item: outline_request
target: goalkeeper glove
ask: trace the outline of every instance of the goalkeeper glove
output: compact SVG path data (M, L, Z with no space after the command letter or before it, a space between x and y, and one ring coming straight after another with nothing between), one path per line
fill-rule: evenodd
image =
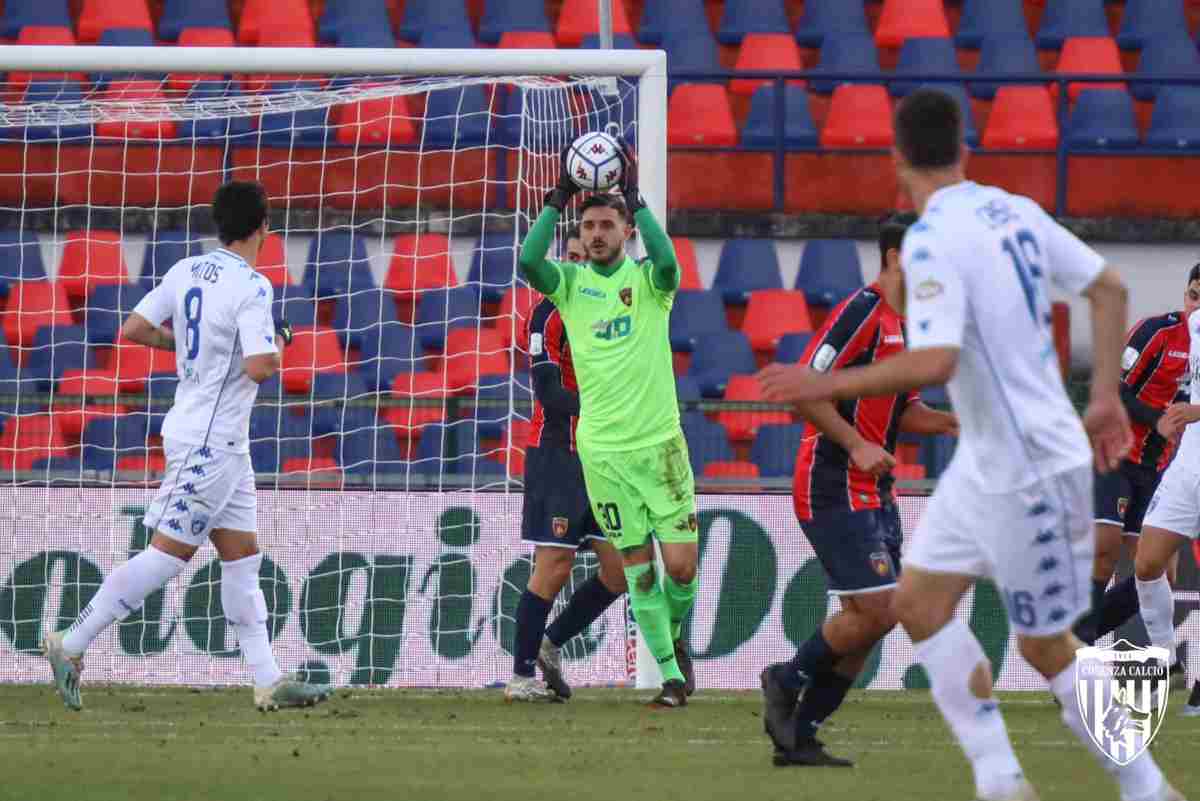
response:
M640 194L638 187L637 160L636 155L627 142L622 138L620 155L622 162L622 175L618 185L623 198L631 216L646 206Z
M560 158L560 172L557 185L547 193L544 199L544 205L555 207L561 213L572 198L581 189L570 176L567 164L570 145L561 151Z
M291 324L286 319L276 320L275 327L276 333L285 346L291 344L293 339L293 330Z

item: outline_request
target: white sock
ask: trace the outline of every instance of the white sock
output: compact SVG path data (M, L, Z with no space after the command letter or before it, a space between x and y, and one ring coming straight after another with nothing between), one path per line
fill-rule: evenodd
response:
M1170 664L1175 662L1173 611L1173 594L1165 575L1151 581L1136 580L1136 587L1140 605L1140 613L1153 646L1166 648L1171 653Z
M68 629L63 640L64 649L69 655L80 656L98 635L113 622L137 610L147 596L164 585L187 566L185 561L152 547L148 547L114 570L103 582L98 592Z
M259 582L259 571L263 555L259 553L233 562L222 562L222 605L227 620L235 630L244 661L251 673L255 687L261 688L273 685L282 675L274 656L269 639L267 627L268 615L266 604Z
M977 665L989 663L978 641L964 622L954 619L931 637L915 646L915 654L929 676L934 701L973 766L977 794L981 797L1002 797L1013 792L1023 778L1023 772L1012 748L1002 716L995 698L982 699L973 694L969 686L970 678Z
M1073 660L1069 666L1050 680L1051 690L1060 702L1063 721L1074 734L1097 759L1105 769L1118 780L1123 801L1149 801L1156 798L1164 780L1163 775L1147 749L1126 766L1120 766L1098 747L1089 734L1081 714L1076 694L1076 661Z

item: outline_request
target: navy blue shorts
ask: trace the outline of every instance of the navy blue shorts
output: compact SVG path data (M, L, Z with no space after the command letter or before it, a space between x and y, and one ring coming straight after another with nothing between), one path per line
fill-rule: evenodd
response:
M814 509L812 520L801 523L802 530L815 550L828 578L829 593L837 595L877 591L893 587L897 582L901 569L902 526L897 507L889 504L879 509L853 511L845 508L827 509Z
M594 517L586 490L581 463L578 454L559 446L530 447L526 452L524 501L522 515L521 541L532 545L569 548L590 548L591 539L603 540L604 536Z
M1094 482L1094 515L1096 522L1120 526L1126 534L1140 534L1144 517L1162 475L1153 468L1123 460L1117 469L1105 474L1096 474Z

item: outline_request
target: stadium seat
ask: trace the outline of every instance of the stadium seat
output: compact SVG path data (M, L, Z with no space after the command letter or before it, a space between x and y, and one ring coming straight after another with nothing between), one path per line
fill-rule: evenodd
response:
M877 46L895 48L900 47L906 39L917 37L947 37L951 36L942 0L885 0L876 29L875 36Z
M644 3L641 20L637 33L638 40L643 44L659 46L670 37L693 33L701 33L711 38L712 36L703 0L648 0Z
M202 255L203 247L197 235L185 230L158 230L152 234L146 244L138 282L147 290L153 289L167 273L173 265L182 259ZM119 234L112 232L114 243Z
M539 0L487 0L480 23L478 37L481 42L487 44L497 44L504 33L509 31L538 32L549 32L549 25L545 15L545 4Z
M1182 33L1186 34L1189 28L1183 0L1126 0L1120 29L1117 38L1118 46L1123 50L1141 50L1145 46L1152 43L1157 47L1159 39Z
M139 392L144 389L150 376L157 373L173 372L177 369L175 352L152 348L127 340L119 335L115 344L108 350L102 365L115 375L120 389L129 392Z
M84 324L87 332L87 341L93 345L109 345L115 342L121 326L125 318L145 295L147 290L137 284L112 284L95 286L87 298L83 313Z
M794 474L796 457L804 435L805 425L794 423L783 425L764 425L759 428L750 450L750 458L759 468L761 477L777 478L790 477Z
M1057 147L1059 135L1054 103L1047 88L1039 86L1012 86L999 88L996 92L987 128L982 139L983 147L990 149L1053 149Z
M680 83L713 83L724 84L724 78L711 74L725 72L720 62L716 43L711 34L706 31L695 31L689 30L671 34L664 40L662 47L668 54L669 91L673 92Z
M302 326L315 326L319 320L318 303L313 298L302 293L298 295L293 291L286 290L273 297L272 308L272 317L276 323L285 320L293 327ZM342 296L337 299L341 300L348 296Z
M8 417L5 421L0 436L0 471L29 471L37 461L53 458L66 458L69 454L67 445L53 416L49 414L25 414Z
M100 40L101 36L105 31L115 28L153 30L151 18L146 0L84 0L77 24L77 33L79 41L83 43L94 43Z
M499 139L502 144L515 150L522 147L535 153L548 153L558 157L563 142L573 140L574 128L579 122L570 114L564 114L558 103L546 103L544 93L539 96L531 93L527 98L532 102L526 103L527 97L525 88L517 88L508 92L499 121Z
M279 234L272 232L267 235L259 252L256 270L267 278L275 289L275 295L279 296L281 289L293 284L287 265L285 249L283 239Z
M735 442L753 440L762 425L792 424L792 415L786 411L760 411L726 410L718 413L717 420L728 433L729 439ZM757 378L751 375L734 375L729 380L724 393L724 400L732 402L765 402L762 390Z
M395 428L398 436L413 438L428 424L441 422L445 417L445 400L449 394L444 385L445 373L417 372L401 372L396 375L391 386L391 403L386 409L385 414L389 424Z
M906 40L901 47L895 71L897 76L909 74L944 74L957 75L959 70L954 43L950 38L911 37ZM890 84L891 94L895 97L902 97L916 89L919 85L932 83L918 79L914 81L895 81ZM937 83L939 88L945 84Z
M185 28L225 29L231 31L232 27L226 0L166 0L159 23L159 38L166 41L176 41Z
M756 90L751 100L750 110L742 131L742 146L747 149L775 150L777 131L776 122L777 97L774 85L766 85ZM816 147L819 140L818 133L810 112L807 92L802 87L787 85L784 90L783 147L790 150Z
M403 145L416 143L418 139L417 122L404 95L369 99L334 107L331 119L335 128L335 139L339 144L361 146Z
M920 445L920 463L925 469L927 478L932 479L939 478L952 459L956 443L956 438L946 435L937 435L922 438Z
M42 257L38 234L31 230L19 229L0 231L0 283L6 284L11 281L46 279L46 274Z
M267 406L258 406L252 412L250 422L250 456L255 472L270 474L280 472L281 464L290 459L307 457L310 453L310 442L312 434L309 419Z
M735 71L757 71L798 72L803 70L799 50L791 33L747 33L742 42L735 66ZM734 95L752 96L758 88L774 84L766 79L736 79L730 82L730 90Z
M723 303L718 292L707 290L681 290L676 295L669 323L672 350L678 352L689 352L694 350L698 338L704 334L728 331Z
M737 374L754 374L758 367L747 337L739 330L700 334L696 339L691 363L688 374L696 380L704 397L720 398L731 376Z
M17 39L26 27L70 29L72 22L67 0L7 0L4 4L2 23L0 23L0 36L10 40Z
M787 364L796 363L801 360L813 336L812 332L786 334L780 339L774 358L776 362Z
M886 89L882 86L845 84L837 87L833 95L825 125L821 133L821 146L828 148L851 148L872 149L891 148L893 141L892 109Z
M421 431L413 461L413 470L420 473L459 475L468 474L474 465L473 457L478 451L478 439L473 420L460 420L455 422L429 424Z
M725 0L717 35L718 41L724 45L740 45L747 34L790 34L791 30L783 0Z
M983 40L980 51L980 56L975 75L980 76L992 74L1029 74L1031 78L1030 84L1041 86L1045 82L1037 79L1041 76L1041 70L1036 50L1027 33L1022 32L1013 34L991 35ZM974 97L992 100L1000 87L1021 86L1025 84L997 83L980 81L968 83L968 90Z
M694 243L690 238L677 236L672 238L672 242L676 256L676 260L679 265L681 276L679 290L699 290L703 288L699 272Z
M622 34L613 37L612 47L606 49L622 50L620 49L631 50L639 49L636 41L632 36ZM586 36L580 45L580 49L604 49L601 38L598 34Z
M451 34L461 39L463 35L474 39L470 25L470 20L464 0L424 0L406 5L405 14L399 33L400 39L421 43L427 41L426 36L432 32L440 31L447 34L447 42ZM409 14L409 6L413 7Z
M70 307L66 292L60 283L40 280L12 282L6 299L3 320L5 337L10 348L22 348L30 346L38 329L45 325L68 326L72 321Z
M496 48L501 49L557 49L557 42L552 33L545 31L505 31L501 36Z
M1067 144L1070 149L1127 149L1138 147L1139 133L1132 98L1125 91L1117 89L1093 89L1081 91L1068 121L1066 133Z
M375 283L367 255L365 241L355 232L345 229L319 231L310 241L302 285L319 299L343 293L375 288Z
M1107 17L1104 9L1104 0L1046 0L1046 5L1036 37L1036 44L1039 49L1060 49L1067 39L1075 37L1108 37L1110 33Z
M98 285L128 283L130 279L123 255L120 231L92 230L71 230L66 236L57 278L69 298L75 301L81 301Z
M84 469L105 472L113 472L118 459L146 450L147 431L144 416L136 415L99 418L88 422L82 433L80 454Z
M477 44L469 27L455 27L432 27L424 29L417 43L417 47L433 49L476 49Z
M479 287L465 285L446 289L427 291L423 293L417 306L415 321L418 339L423 347L439 350L443 347L447 330L457 327L476 327L480 324L481 302Z
M308 147L319 148L325 146L331 130L329 125L331 114L329 107L322 107L279 112L265 113L260 118L258 140L263 146L292 149ZM266 89L271 93L285 91L291 88L288 82L274 82Z
M179 31L177 45L181 47L231 47L235 44L232 31L226 28L186 27ZM219 91L214 94L219 97L227 94L227 85L228 75L219 73L186 73L178 72L167 75L167 88L176 92L191 92L199 82L213 82L215 90L219 85ZM187 126L184 134L185 120L176 126L180 133L181 138L189 138L196 127L195 123ZM200 126L203 131L206 126Z
M473 250L471 266L468 273L467 282L478 285L484 302L499 302L505 293L516 282L516 249L520 239L511 231L485 231Z
M395 238L388 270L383 286L392 292L406 294L419 294L425 290L445 288L457 285L458 281L450 251L451 244L448 235L432 232L425 232L418 234L401 234Z
M676 395L679 403L700 402L702 397L699 386L693 377L685 376L676 376Z
M310 38L315 38L315 30L308 2L304 0L246 0L243 6L237 29L238 44L249 45L259 44L263 30L298 30L307 33Z
M598 33L598 0L564 0L559 15L556 30L556 37L560 46L569 47L578 47L586 36ZM612 2L612 27L614 35L624 34L629 36L632 32L624 2Z
M1060 74L1072 74L1087 73L1120 75L1124 73L1115 40L1107 37L1091 37L1089 38L1070 38L1064 42L1056 70ZM1078 97L1079 93L1085 90L1110 89L1125 89L1125 85L1121 83L1076 82L1068 85L1068 96L1073 103ZM1057 97L1058 84L1051 84L1052 95Z
M387 392L398 375L409 373L422 368L424 361L424 350L415 338L415 331L411 325L397 322L387 322L363 331L360 337L360 361L356 363L357 372L372 391Z
M365 20L357 17L352 17L345 20L340 28L337 45L343 48L365 48L388 49L396 47L396 38L393 34L390 25L386 27L363 27Z
M1189 86L1165 86L1159 91L1145 139L1145 146L1160 150L1191 151L1200 150L1200 88Z
M706 465L711 462L726 462L736 460L736 455L730 443L725 428L718 423L709 420L702 415L687 416L681 425L688 447L688 451L693 474L702 475Z
M1028 40L1028 34L1022 0L964 0L961 18L955 34L955 44L959 47L978 50L986 39L996 37L1022 36Z
M343 34L351 30L376 30L390 36L392 27L386 0L328 0L318 22L317 31L319 41L346 46L342 39Z
M219 146L226 146L240 141L257 143L250 116L240 116L180 120L177 124L177 135L180 140ZM233 99L240 95L238 87L217 76L180 74L172 76L170 80L180 81L179 85L189 84L188 99L195 101L213 100L225 98ZM185 31L180 37L187 36L191 31Z
M364 336L367 332L377 330L380 325L397 322L395 302L391 293L386 290L374 289L365 289L338 296L334 303L333 325L346 347L357 349L362 347Z
M426 106L423 139L426 150L457 149L484 145L487 141L491 115L489 108L489 91L483 85L468 85L460 88L438 89L429 93Z
M104 90L111 84L120 84L120 91L105 96L105 100L126 100L155 99L160 95L162 75L158 74L123 72L99 72L91 74L90 79L97 90ZM111 28L102 33L96 45L108 47L155 47L152 31L138 28ZM109 123L101 136L120 136L111 132L115 128L120 129L121 123ZM145 128L152 128L163 124L138 121L133 123ZM169 130L174 131L175 126L171 124Z
M477 382L478 386L475 392L475 403L468 402L465 406L465 415L475 421L480 439L500 439L514 413L519 412L523 403L526 409L531 408L531 393L525 390L506 373L495 373L489 374L481 369Z
M174 139L177 135L177 123L172 120L131 120L127 121L104 121L95 123L95 136L100 139L155 140ZM106 102L136 103L161 101L163 97L159 81L139 79L115 79L105 84L105 89L99 94L99 99Z
M924 480L927 474L924 465L914 464L898 463L893 467L892 472L893 478L897 481L915 481Z
M290 393L307 394L311 391L313 375L318 372L344 372L346 368L345 354L337 332L324 326L295 326L293 342L284 349L282 356L281 381L285 390Z
M835 88L847 82L844 78L819 80L821 73L852 74L864 73L864 80L877 80L877 73L881 71L875 42L869 34L830 34L825 36L821 46L819 62L810 72L809 89L820 94L828 94L834 92Z
M950 402L948 393L944 385L926 386L920 390L920 396L923 403L932 407L945 408L949 408Z
M795 33L796 40L801 47L810 48L821 48L827 35L855 34L866 35L870 32L863 4L841 0L806 0L802 16Z
M88 347L86 328L76 325L43 325L36 330L32 345L26 354L25 367L29 374L40 380L48 381L56 379L69 369L80 370L98 367L94 350Z
M752 462L742 461L711 461L704 465L702 477L708 479L726 480L743 479L757 480L760 476L759 467Z
M510 372L507 350L504 346L500 332L492 329L474 327L470 328L458 327L447 331L444 347L444 359L441 368L445 376L445 388L452 393L469 392L479 385L480 375L506 375Z
M777 289L755 290L750 295L742 328L749 340L752 348L757 351L773 351L781 337L786 334L813 331L804 294L797 290Z
M752 291L764 289L783 289L775 242L771 239L729 239L723 244L712 289L720 291L726 304L744 304L748 302Z
M1160 34L1147 41L1147 46L1142 49L1136 73L1137 77L1151 77L1158 75L1177 77L1188 76L1194 79L1200 78L1200 56L1197 52L1196 45L1183 28L1169 33ZM1162 85L1158 84L1131 82L1130 90L1135 98L1142 101L1153 101Z
M680 84L671 94L668 111L668 147L705 145L711 147L734 147L737 143L737 133L732 110L725 87L714 84Z
M802 291L809 305L830 308L836 305L864 285L861 262L856 244L853 240L814 239L806 242L800 261L794 288Z
M311 392L311 407L305 409L311 418L312 432L318 436L324 436L341 433L345 427L345 421L359 412L362 408L347 404L373 400L363 379L357 374L350 372L318 372L313 377Z
M65 25L58 26L48 25L25 25L16 36L16 45L27 45L74 46L76 42L72 29ZM64 80L69 77L67 73L34 73L22 71L10 71L7 76L6 93L10 92L15 97L22 96L29 83L36 78L41 81L56 80Z

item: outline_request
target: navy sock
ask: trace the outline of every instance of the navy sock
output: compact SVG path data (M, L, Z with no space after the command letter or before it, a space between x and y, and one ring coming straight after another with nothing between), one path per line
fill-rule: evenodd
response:
M1117 629L1139 611L1140 604L1137 592L1135 576L1131 575L1113 586L1104 596L1097 625L1097 638Z
M1092 579L1091 606L1088 613L1078 620L1073 630L1076 636L1087 645L1093 645L1100 635L1097 630L1098 623L1105 603L1105 593L1107 586L1107 581Z
M814 737L818 727L822 723L840 707L854 682L854 678L849 678L831 670L818 674L806 690L796 711L796 721L798 740Z
M834 652L824 637L822 630L819 626L812 636L800 646L795 656L786 664L786 668L780 677L780 681L787 687L798 690L809 677L814 677L822 673L831 672L834 665L842 656Z
M544 631L546 620L553 605L553 601L546 601L526 588L520 599L516 611L516 632L514 646L514 675L532 678L535 674L535 665Z
M546 631L546 637L555 645L560 647L585 629L602 614L620 596L611 592L596 575L575 590L566 608L559 614Z

